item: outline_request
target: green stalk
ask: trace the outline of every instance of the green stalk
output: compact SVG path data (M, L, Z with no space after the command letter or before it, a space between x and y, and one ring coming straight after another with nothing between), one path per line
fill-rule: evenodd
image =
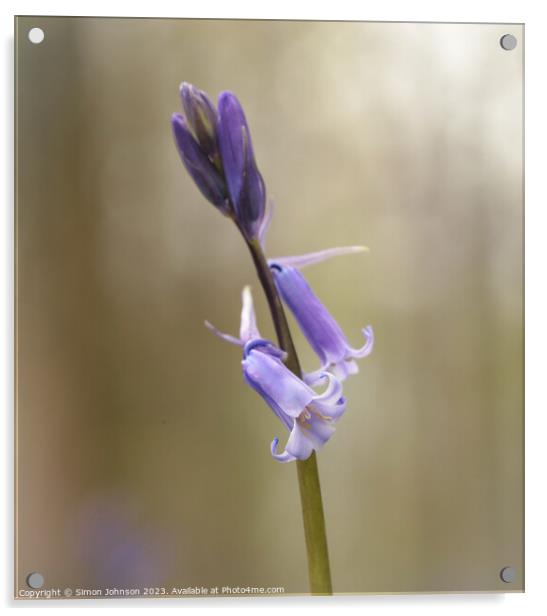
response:
M308 564L310 590L312 594L331 595L332 590L325 523L316 455L314 451L309 458L303 461L296 461L303 518ZM302 377L300 365L291 335L286 316L270 269L268 265L261 246L258 240L246 240L260 281L267 299L280 347L288 354L286 365L297 376Z

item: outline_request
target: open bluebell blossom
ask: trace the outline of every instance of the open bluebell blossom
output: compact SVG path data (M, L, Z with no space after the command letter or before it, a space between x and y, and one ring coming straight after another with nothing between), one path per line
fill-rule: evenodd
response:
M282 453L277 453L278 437L273 440L271 446L272 457L281 462L307 459L314 450L319 450L330 438L335 430L335 423L345 411L346 401L342 394L342 385L332 374L324 372L311 384L316 385L325 378L328 382L326 390L319 395L311 387L287 369L280 359L267 352L261 352L261 341L257 340L246 345L244 349L243 370L245 381L259 393L290 432L290 436Z
M230 92L222 92L219 96L218 105L219 119L218 140L223 167L231 201L233 205L238 223L246 238L250 240L257 237L265 214L266 196L265 184L256 164L249 128L241 105L236 96Z
M300 256L272 259L268 261L281 297L293 314L307 340L321 361L321 366L318 371L306 374L306 382L312 382L324 371L332 372L340 381L359 371L355 359L362 358L372 353L374 339L372 327L368 326L362 330L365 338L365 344L359 348L353 348L349 343L340 326L314 293L300 271L301 268L340 255L361 252L366 248L353 246L325 250Z
M290 371L283 363L286 354L269 341L261 337L257 327L252 298L249 286L243 290L243 303L239 338L223 333L206 321L207 327L224 340L243 347L242 369L245 381L263 398L290 433L285 449L282 453L277 453L278 437L273 440L271 446L272 457L281 462L307 459L313 451L321 448L329 439L335 431L335 424L345 411L346 401L342 394L341 382L328 372L319 372L313 381L307 384ZM318 393L310 386L326 382L327 386L324 392Z

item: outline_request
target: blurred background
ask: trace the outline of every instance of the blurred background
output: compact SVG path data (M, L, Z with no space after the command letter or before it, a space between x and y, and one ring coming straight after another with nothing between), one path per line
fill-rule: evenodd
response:
M241 287L253 284L260 328L269 337L274 332L246 249L234 227L201 197L182 166L172 141L169 118L179 107L178 86L185 79L216 97L225 88L236 93L245 107L259 166L277 207L266 245L271 257L342 245L366 244L371 253L341 258L306 270L307 279L357 347L362 326L373 324L377 347L345 387L349 407L334 437L319 456L334 588L337 593L502 590L522 589L523 573L522 53L523 26L380 23L336 23L23 17L17 19L17 177L17 590L31 571L43 573L46 587L155 586L284 586L287 593L308 592L306 559L295 465L280 465L270 458L269 445L275 435L285 439L284 428L258 396L242 382L239 350L213 337L202 324L206 318L228 333L238 331ZM293 331L304 368L313 369L318 363L297 330ZM498 41L505 32L517 36L517 49L504 52ZM516 568L516 582L504 585L498 574L505 565ZM45 41L34 46L26 36L32 26L44 29Z

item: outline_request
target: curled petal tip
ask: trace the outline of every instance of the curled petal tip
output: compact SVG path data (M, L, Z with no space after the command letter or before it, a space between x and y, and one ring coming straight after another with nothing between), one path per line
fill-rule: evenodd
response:
M238 346L242 346L242 341L238 338L222 332L209 322L210 321L205 320L204 323L207 328L214 334L218 337L230 343Z
M365 338L365 344L361 348L355 349L350 348L351 352L352 352L354 357L363 358L371 354L374 347L375 340L374 333L372 326L368 324L362 331Z
M277 437L272 441L270 449L272 457L278 461L284 463L295 461L297 458L293 455L286 451L280 454L277 453L277 447L279 440Z

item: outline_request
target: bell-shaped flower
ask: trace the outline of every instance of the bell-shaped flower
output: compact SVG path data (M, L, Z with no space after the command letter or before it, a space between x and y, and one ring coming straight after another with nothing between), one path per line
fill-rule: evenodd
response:
M368 326L362 330L365 338L365 344L359 348L352 347L337 322L314 293L299 269L304 267L340 255L365 251L365 247L353 246L325 250L300 256L278 258L268 260L278 290L283 301L289 307L305 337L321 361L321 366L318 371L307 374L305 378L306 382L314 382L321 373L326 371L331 372L340 380L359 371L355 359L362 358L370 354L373 348L374 338L372 327Z
M289 370L283 362L286 354L269 341L260 337L256 322L251 293L248 286L243 291L243 304L239 338L221 332L206 321L207 327L224 340L243 347L242 369L245 381L263 398L290 433L285 449L282 453L277 453L278 437L273 440L271 446L272 457L281 462L307 459L313 451L321 448L329 439L335 431L335 424L345 411L346 403L339 380L327 372L319 372L313 381L307 384ZM327 381L327 386L324 392L318 394L311 386Z
M241 105L235 95L230 92L222 92L219 97L218 104L219 121L218 132L218 140L223 167L231 201L234 207L236 220L248 241L258 237L265 212L266 200L266 191L263 179L257 167L254 155L249 128Z

